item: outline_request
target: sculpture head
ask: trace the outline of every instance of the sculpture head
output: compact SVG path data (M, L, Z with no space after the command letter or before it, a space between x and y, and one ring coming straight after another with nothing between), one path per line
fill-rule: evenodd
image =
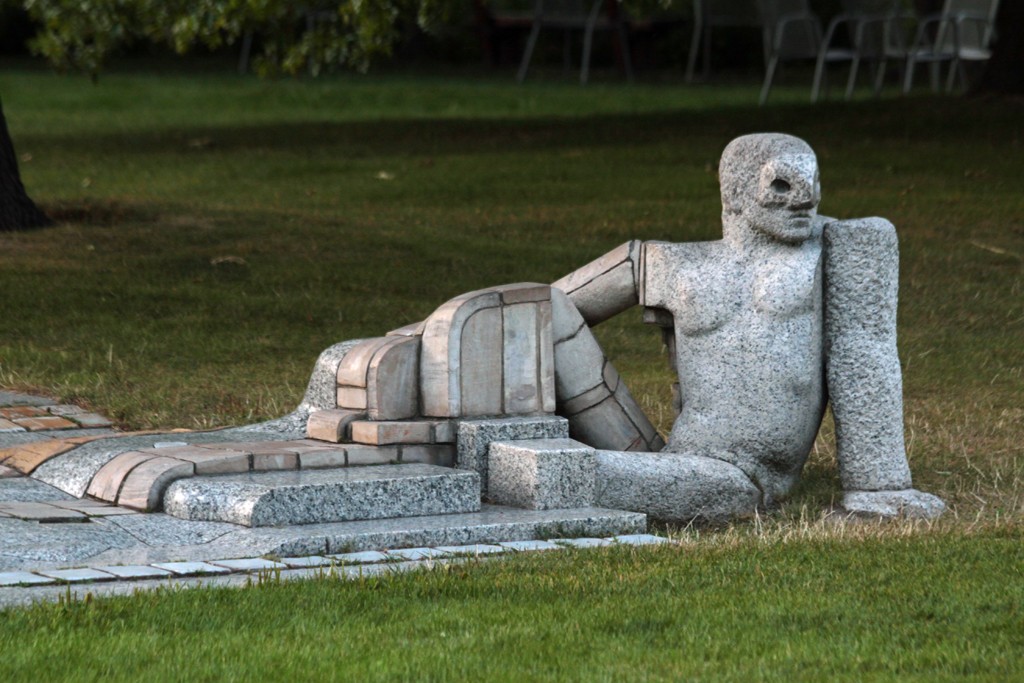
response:
M795 244L805 241L812 235L814 219L820 199L820 186L817 162L813 151L807 143L800 139L789 135L770 133L741 136L729 143L722 155L719 170L723 207L726 214L739 217L741 228L760 233L780 242Z

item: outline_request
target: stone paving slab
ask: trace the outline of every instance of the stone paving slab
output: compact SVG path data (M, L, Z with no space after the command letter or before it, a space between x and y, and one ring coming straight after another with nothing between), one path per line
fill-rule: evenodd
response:
M472 544L470 545L446 546L440 546L436 549L452 556L468 556L473 557L477 556L501 554L508 552L508 550L498 545L490 544Z
M37 572L42 576L54 579L63 583L80 583L106 581L112 581L118 577L110 573L96 569L88 568L79 568L77 569L45 570Z
M211 574L226 574L231 572L231 569L211 564L206 562L194 561L180 561L178 562L171 562L155 563L153 566L157 568L166 570L178 576L193 576Z
M422 560L442 558L449 555L438 548L420 547L418 548L405 548L392 550L388 550L386 554L388 558L405 561L406 560Z
M286 564L262 558L245 558L241 559L218 560L210 563L234 571L255 571L278 570L289 569Z
M118 565L114 566L106 565L95 568L123 580L162 578L170 577L174 574L168 570L146 565Z
M388 555L383 552L374 550L368 551L342 553L328 556L341 564L370 564L384 562L388 561Z
M313 555L315 556L295 557L286 557L280 558L280 561L289 567L294 569L301 568L327 567L336 564L336 561L330 558Z
M559 539L553 542L563 546L579 548L585 548L602 547L612 545L614 542L601 538L576 538L572 539Z
M497 543L500 547L515 551L535 551L558 550L562 547L552 542L541 540L522 540L520 541L511 541Z
M55 583L54 579L25 571L14 571L12 572L0 572L0 587L25 585L34 584L50 584Z

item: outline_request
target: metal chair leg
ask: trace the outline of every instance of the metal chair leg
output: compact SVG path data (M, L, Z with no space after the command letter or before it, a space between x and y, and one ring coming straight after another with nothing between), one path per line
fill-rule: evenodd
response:
M700 0L694 0L693 5L694 19L694 23L689 50L685 79L686 83L692 83L693 81L698 51L699 52L702 33L702 5Z
M762 87L759 99L759 106L763 106L766 102L771 88L776 68L778 64L778 59L777 55L773 55L770 59L766 71L766 77Z
M849 101L852 97L854 91L860 63L860 56L854 56L851 65L845 95L845 100Z
M540 30L540 22L535 20L529 37L527 43L519 69L517 73L517 82L522 83L525 79Z
M818 101L825 69L825 53L823 49L819 54L816 63L816 67L812 85L811 102L814 103Z

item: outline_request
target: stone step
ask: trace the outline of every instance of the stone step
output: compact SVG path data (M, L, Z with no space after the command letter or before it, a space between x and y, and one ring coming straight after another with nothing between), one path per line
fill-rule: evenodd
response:
M400 464L347 468L251 473L182 479L171 484L164 495L164 509L167 514L186 520L228 522L250 527L278 526L476 512L480 509L480 479L476 472L423 464Z

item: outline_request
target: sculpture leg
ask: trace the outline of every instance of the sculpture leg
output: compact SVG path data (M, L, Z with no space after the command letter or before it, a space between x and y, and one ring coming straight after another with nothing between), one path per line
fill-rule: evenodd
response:
M556 400L558 413L569 420L571 436L593 447L625 451L657 451L664 447L664 442L634 400L612 364L608 361L583 318L569 298L557 288L551 288L552 305Z
M630 453L598 450L596 454L596 504L602 507L643 512L659 520L678 522L698 521L716 523L752 515L762 500L761 492L740 469L722 460L697 455L669 453Z

